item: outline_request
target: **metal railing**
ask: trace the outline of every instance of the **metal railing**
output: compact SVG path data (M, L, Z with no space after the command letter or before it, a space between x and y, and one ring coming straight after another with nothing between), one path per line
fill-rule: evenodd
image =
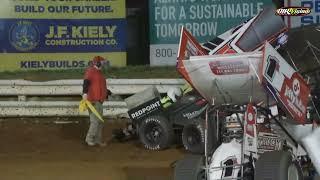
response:
M22 80L0 80L0 117L48 117L52 116L59 117L86 116L89 113L79 113L78 109L78 105L81 98L82 86L82 80L60 80L41 82L34 82ZM134 94L155 85L160 93L165 93L171 87L175 87L183 85L185 81L181 79L108 79L107 81L108 87L114 95L119 96L125 95L128 96ZM111 100L104 103L104 116L119 117L127 116L127 110L126 103L120 100L112 100L112 97Z

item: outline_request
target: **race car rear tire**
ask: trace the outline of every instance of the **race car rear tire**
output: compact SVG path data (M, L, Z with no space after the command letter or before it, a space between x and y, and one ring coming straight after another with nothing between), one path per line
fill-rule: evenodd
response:
M192 123L185 125L183 129L182 136L182 141L184 146L186 150L192 153L199 154L203 154L205 150L205 139L204 124L204 120L203 120L200 118L193 120Z
M172 143L174 137L173 128L172 126L165 117L161 116L152 116L145 118L141 123L139 129L139 136L140 140L145 147L146 149L153 150L161 150L169 147Z
M260 156L256 163L255 173L254 174L255 180L258 179L265 180L263 179L270 180L303 180L303 174L301 168L298 164L297 162L292 161L292 157L290 153L291 152L283 151L274 151L272 152L266 152Z

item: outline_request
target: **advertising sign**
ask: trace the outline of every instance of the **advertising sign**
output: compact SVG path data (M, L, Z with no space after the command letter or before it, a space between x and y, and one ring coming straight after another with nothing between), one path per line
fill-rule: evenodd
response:
M1 64L0 71L13 70L48 69L84 68L88 65L88 61L97 55L105 57L114 66L126 66L126 37L125 4L125 0L107 1L84 1L70 0L66 1L44 0L35 1L25 0L13 1L15 0L3 0L0 9L0 38L1 42L0 47L1 52L0 57Z
M222 1L212 0L208 1L200 0L180 0L176 1L158 0L149 0L149 16L150 20L149 24L150 36L150 64L154 66L163 65L175 65L177 55L179 39L182 25L202 44L208 40L213 39L227 30L253 17L266 6L274 4L269 0L226 0Z
M285 15L286 22L288 27L290 28L294 28L311 25L318 24L320 24L320 0L285 0L285 7L288 8L292 7L297 8L303 8L304 12L297 15L295 15L291 13L289 15Z
M307 105L309 101L310 89L306 82L301 75L292 68L270 44L266 43L264 54L263 66L262 70L263 76L267 84L267 86L270 91L279 101L285 108L293 118L297 122L302 124L306 122L307 109Z

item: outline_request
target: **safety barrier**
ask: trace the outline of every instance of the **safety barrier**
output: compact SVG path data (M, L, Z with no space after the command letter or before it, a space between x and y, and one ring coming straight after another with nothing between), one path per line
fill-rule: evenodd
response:
M81 98L82 80L61 80L42 82L34 82L22 80L0 80L0 117L68 117L87 116L89 113L79 113L78 108L79 101ZM169 87L174 87L181 86L185 81L181 79L107 79L108 87L115 96L120 95L132 95L145 89L152 86L156 86L160 93L165 93ZM112 101L108 101L103 104L104 108L104 116L113 117L127 117L127 110L126 103L120 100L111 100Z

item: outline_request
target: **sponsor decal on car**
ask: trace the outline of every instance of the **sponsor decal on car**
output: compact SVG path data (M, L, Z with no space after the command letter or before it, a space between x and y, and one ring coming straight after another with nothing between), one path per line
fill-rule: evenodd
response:
M257 130L256 125L257 113L257 109L253 106L254 105L250 103L247 105L247 109L245 115L244 129L245 143L245 149L244 153L248 155L250 155L253 151L256 155L257 149Z
M239 74L244 74L249 73L249 64L243 61L236 61L232 62L228 61L213 61L209 63L211 71L216 75L222 75Z
M149 114L151 112L161 107L161 104L159 100L155 102L138 110L130 114L130 115L132 119L136 119L143 115Z
M281 57L281 56L270 44L266 44L266 47L264 51L263 74L267 87L272 95L277 98L277 99L285 109L293 118L296 121L301 124L303 124L306 122L307 110L307 106L309 101L310 89L309 85L299 73L289 65L285 59Z
M282 141L280 137L274 134L270 133L259 133L258 136L258 149L259 153L262 153L266 151L272 151L281 150L282 146Z
M183 114L183 118L184 117L188 119L191 119L196 117L200 115L207 107L208 106L204 106L204 107L199 110L198 110L191 112L190 112Z

